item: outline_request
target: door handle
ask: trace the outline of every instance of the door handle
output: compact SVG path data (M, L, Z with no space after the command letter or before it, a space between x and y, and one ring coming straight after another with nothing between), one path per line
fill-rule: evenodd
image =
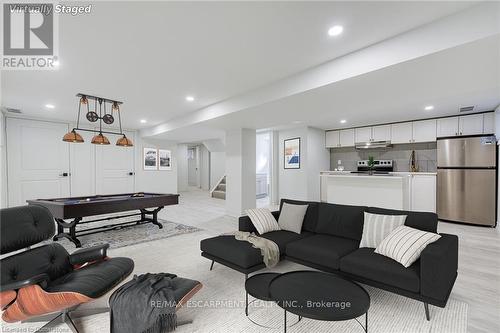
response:
M135 175L135 172L128 172L128 175L131 176Z
M63 172L58 176L63 177L68 177L70 174L67 172Z

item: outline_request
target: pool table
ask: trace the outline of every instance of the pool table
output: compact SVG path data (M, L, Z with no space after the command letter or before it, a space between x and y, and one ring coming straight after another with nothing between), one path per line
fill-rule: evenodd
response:
M76 197L47 199L27 200L29 205L37 205L45 207L52 213L57 224L57 234L52 238L56 241L63 237L68 239L75 244L76 248L81 247L81 243L77 236L86 235L148 223L152 223L161 229L163 226L158 220L157 216L158 212L166 206L178 204L178 194L163 194L139 192L135 193L90 196L86 197ZM78 225L122 218L133 216L141 216L138 220L124 222L111 224L80 230L76 229ZM128 212L137 210L140 212L134 213L129 213L122 215L105 217L83 221L84 217L121 212Z

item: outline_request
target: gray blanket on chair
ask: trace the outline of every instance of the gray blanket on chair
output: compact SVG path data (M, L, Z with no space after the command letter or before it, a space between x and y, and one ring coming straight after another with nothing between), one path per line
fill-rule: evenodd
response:
M154 274L148 273L139 276L135 275L133 279L120 287L112 294L109 301L110 305L111 333L160 333L174 331L177 325L176 306L176 302L172 286L171 279L176 277L176 275L167 273Z

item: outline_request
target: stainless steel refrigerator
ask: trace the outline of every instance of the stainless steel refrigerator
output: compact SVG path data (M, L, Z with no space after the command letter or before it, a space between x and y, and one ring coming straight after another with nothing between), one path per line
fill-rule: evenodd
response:
M497 186L497 150L495 136L476 136L472 137L438 139L437 144L437 212L440 220L490 226L496 226Z

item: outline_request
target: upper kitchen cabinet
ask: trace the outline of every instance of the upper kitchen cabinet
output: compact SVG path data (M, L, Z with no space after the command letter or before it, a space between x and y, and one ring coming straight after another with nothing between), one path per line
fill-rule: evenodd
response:
M458 117L449 117L447 118L441 118L437 120L437 137L442 137L455 136L459 135L459 122Z
M412 122L406 122L404 123L396 123L391 125L391 143L396 144L411 143L413 139L413 126Z
M355 142L368 142L372 141L372 127L364 127L362 128L356 128L355 131Z
M484 115L483 134L494 134L495 132L495 113L493 112L489 112L491 113L485 113Z
M354 147L355 143L355 133L354 129L346 129L344 130L340 130L339 136L340 146L341 147Z
M483 114L472 114L474 115L460 116L459 119L459 135L470 135L483 134L483 124L484 118Z
M325 144L326 148L335 148L340 146L340 135L339 137L340 131L327 131L325 137Z
M383 125L379 126L376 126L372 127L372 141L391 141L391 125Z
M412 123L413 127L413 135L412 142L431 142L436 141L437 122L434 118L429 120L416 121Z

